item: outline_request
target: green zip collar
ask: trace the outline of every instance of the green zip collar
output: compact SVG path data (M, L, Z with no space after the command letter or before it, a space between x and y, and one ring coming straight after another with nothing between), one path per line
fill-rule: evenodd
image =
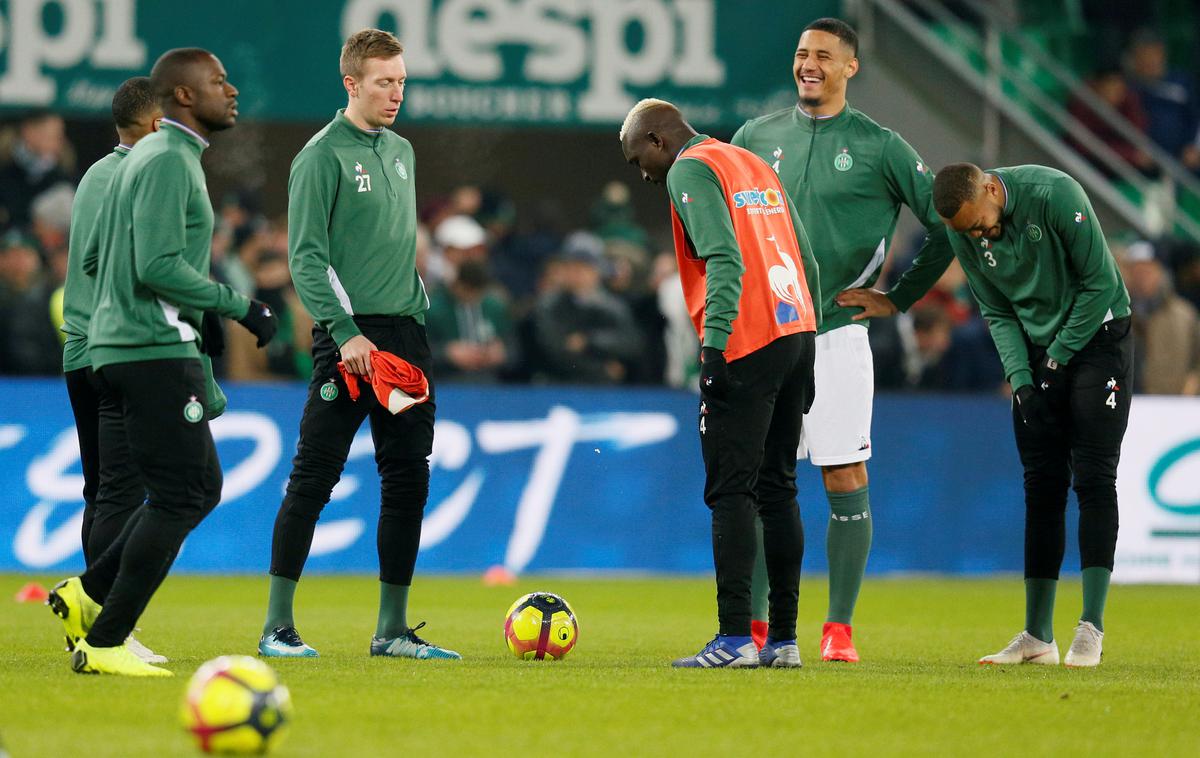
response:
M164 117L161 122L168 139L179 140L188 145L199 155L209 146L209 141L189 127L172 119Z
M337 109L333 123L334 128L354 141L369 147L375 146L383 133L383 126L375 130L364 130L358 127L345 116L345 109Z
M1001 173L997 170L985 172L991 174L1000 181L1005 193L1005 200L1002 212L1002 217L1010 217L1013 211L1014 201L1012 189Z
M841 111L833 116L823 117L814 117L806 113L798 103L793 110L793 123L811 128L815 131L818 124L821 130L827 130L839 127L849 121L850 109L848 101Z

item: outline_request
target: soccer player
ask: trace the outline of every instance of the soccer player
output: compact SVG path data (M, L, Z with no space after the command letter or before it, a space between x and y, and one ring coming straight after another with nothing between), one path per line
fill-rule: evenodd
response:
M265 344L277 330L277 320L267 307L207 278L214 216L199 160L211 134L235 125L238 95L219 60L205 49L189 48L165 52L151 71L151 86L163 110L162 129L144 138L114 171L96 230L84 248L83 271L95 275L95 305L88 332L89 356L103 395L113 399L120 411L132 460L146 488L147 502L129 518L119 536L82 574L56 585L49 602L75 643L72 665L76 672L171 677L171 672L138 659L124 643L173 562L183 540L219 501L222 476L203 401L209 391L196 340L204 309L237 319Z
M377 541L380 569L380 607L370 655L425 659L459 659L461 655L423 640L407 622L407 605L428 493L435 410L434 397L395 416L368 392L352 402L336 367L340 359L353 374L371 375L370 353L377 350L390 352L429 373L431 358L423 317L429 303L416 267L416 231L414 154L410 142L390 130L403 100L406 75L402 45L391 33L369 28L351 35L342 48L340 66L349 104L305 146L293 161L289 183L289 263L298 295L317 323L313 341L314 367L291 475L274 527L269 600L259 653L271 657L312 657L318 652L301 640L293 617L293 597L310 549L317 520L341 474L351 443L364 419L369 417L381 482L381 499Z
M1080 508L1078 541L1081 555L1083 594L1082 613L1064 663L1070 667L1098 666L1102 652L1104 608L1113 566L1118 527L1116 470L1130 409L1132 357L1130 299L1089 199L1077 181L1056 169L1030 165L983 171L971 163L956 163L938 173L932 189L936 210L951 230L950 241L990 329L1013 392L1013 422L1017 448L1024 470L1026 627L1002 651L979 659L982 664L1058 664L1059 656L1052 629L1056 585L1064 553L1067 491L1073 485Z
M873 366L865 318L856 307L877 278L892 239L901 205L907 205L930 232L912 267L883 298L891 311L906 310L930 288L953 259L944 232L931 203L932 172L903 138L846 104L847 83L859 70L857 33L841 19L821 18L808 25L800 37L792 68L800 99L796 106L746 122L731 141L757 154L774 168L802 218L821 270L823 320L816 339L816 399L804 423L803 446L812 465L819 466L830 507L826 546L829 566L829 604L821 642L822 660L854 662L860 660L852 639L852 619L873 538L866 462L872 454L870 431L873 395ZM760 558L754 584L755 631L760 640L765 634L766 579Z
M130 513L143 501L144 491L139 480L135 482L131 497L111 504L120 507L106 508L101 505L98 518L96 498L99 486L100 449L98 416L100 399L88 353L87 334L94 302L93 280L83 272L84 243L96 227L102 203L107 196L109 183L117 167L139 140L158 130L163 110L153 94L149 77L134 77L123 83L115 93L111 106L120 143L112 151L92 165L84 175L76 192L72 210L68 264L64 288L64 334L63 370L75 420L84 479L83 493L85 502L82 535L85 562L89 563L100 555L116 536Z
M115 539L130 516L144 501L145 489L130 457L120 410L111 399L102 398L89 358L87 335L94 303L93 280L83 272L84 243L93 232L111 179L118 165L140 139L158 130L163 112L147 77L133 77L122 84L116 92L111 105L120 144L90 167L83 177L76 192L72 208L67 271L64 287L64 334L63 372L76 426L84 483L83 493L85 504L81 534L85 564L90 565ZM152 653L131 635L126 644L140 658L152 663L166 663L165 657ZM100 415L104 413L110 421L101 437ZM108 465L101 469L101 447Z
M796 453L804 414L812 404L815 331L820 320L819 275L800 220L771 168L752 153L696 133L673 104L648 98L637 103L626 118L619 136L624 156L647 181L667 185L676 253L689 312L702 343L699 430L706 475L704 498L710 510L720 632L699 653L675 660L674 667L800 667L795 631L803 537L795 486ZM762 518L766 565L770 580L770 635L760 652L750 636L750 586L756 550L755 512Z

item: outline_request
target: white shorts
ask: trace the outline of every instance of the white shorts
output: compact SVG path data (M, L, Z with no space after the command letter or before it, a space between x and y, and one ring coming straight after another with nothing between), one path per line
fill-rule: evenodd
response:
M870 432L874 386L873 363L866 326L850 324L816 336L815 379L815 399L810 411L804 418L798 458L807 457L814 466L842 465L868 460L871 456Z

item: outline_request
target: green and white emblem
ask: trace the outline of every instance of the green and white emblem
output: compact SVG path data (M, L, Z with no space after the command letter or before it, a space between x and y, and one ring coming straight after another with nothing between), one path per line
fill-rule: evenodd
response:
M843 172L850 170L853 165L853 158L849 153L847 148L843 148L841 153L836 156L833 163L836 170Z
M193 424L201 421L204 416L204 406L198 401L196 396L191 396L189 402L185 404L183 411L183 415L186 421Z
M1043 233L1039 226L1030 223L1025 229L1028 239L1033 242L1041 240Z
M406 168L402 161L398 157L395 160L395 168L397 172L401 179L408 179L408 174Z
M323 384L320 389L320 397L324 400L328 402L335 400L338 396L339 392L337 385L332 379Z

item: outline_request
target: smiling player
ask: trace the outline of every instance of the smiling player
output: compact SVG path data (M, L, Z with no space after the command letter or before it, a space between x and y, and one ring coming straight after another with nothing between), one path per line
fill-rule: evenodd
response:
M831 17L809 23L800 38L792 64L799 97L798 105L745 123L731 141L757 154L773 167L793 201L811 240L821 274L824 320L817 335L816 400L805 421L803 442L810 462L820 468L832 515L828 524L829 604L821 642L822 659L855 662L859 656L851 640L852 618L873 537L866 462L871 456L871 423L873 392L873 365L863 308L871 304L881 315L907 309L930 288L954 258L931 200L932 172L903 138L846 104L847 83L859 70L857 34L847 23ZM878 277L903 204L908 206L929 232L912 267L887 294L870 289ZM767 587L760 554L754 585L756 642L764 638Z

